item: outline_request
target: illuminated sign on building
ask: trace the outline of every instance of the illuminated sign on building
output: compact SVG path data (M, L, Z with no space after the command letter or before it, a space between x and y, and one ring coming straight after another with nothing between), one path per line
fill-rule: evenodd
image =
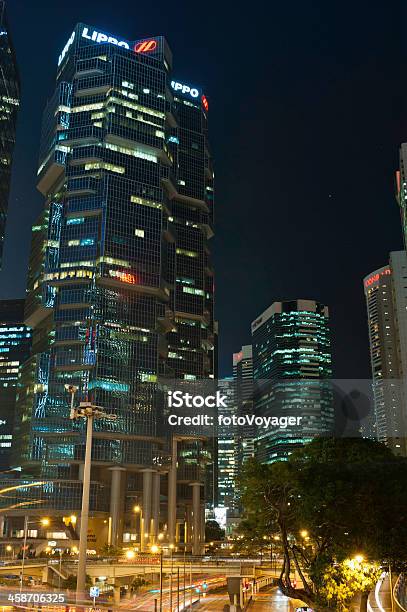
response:
M128 49L130 49L129 44L125 41L120 40L116 38L100 32L93 30L92 34L89 33L88 27L84 27L82 33L82 37L86 39L91 40L97 43L104 43L104 42Z
M369 287L370 286L379 280L381 276L391 275L391 270L388 268L378 273L377 273L368 278L365 282L365 287Z
M61 64L68 51L70 47L74 41L75 37L75 31L73 31L72 34L69 39L59 57L58 62L58 66Z
M191 96L193 98L198 98L199 94L199 90L196 88L194 88L176 81L171 81L171 86L174 90L174 91L182 93L182 94Z
M115 270L109 270L110 277L114 277L119 279L119 280L128 284L137 284L137 280L136 278L133 274Z
M157 47L157 41L155 40L149 40L145 41L137 42L134 47L134 51L137 53L143 53L150 52L154 51Z

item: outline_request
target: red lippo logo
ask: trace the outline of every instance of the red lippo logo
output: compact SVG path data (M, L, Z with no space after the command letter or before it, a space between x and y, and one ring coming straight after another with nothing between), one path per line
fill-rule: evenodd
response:
M142 41L135 44L134 51L137 53L141 53L150 52L156 49L157 47L157 41L155 40L149 40L147 41Z

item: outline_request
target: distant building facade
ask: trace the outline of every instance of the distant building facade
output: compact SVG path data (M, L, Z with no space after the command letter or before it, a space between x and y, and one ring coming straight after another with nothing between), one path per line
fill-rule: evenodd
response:
M407 255L405 251L390 252L389 264L374 271L363 279L367 308L368 323L376 425L375 430L378 440L385 443L397 454L405 455L407 451L406 444L407 400L406 389L407 365Z
M239 352L233 354L233 375L235 386L236 399L238 415L253 415L253 354L251 345L244 345ZM254 457L254 444L255 428L254 425L239 429L239 463L242 464L249 458Z
M228 425L219 425L218 430L218 506L233 511L237 509L237 481L239 470L239 430L238 426ZM229 377L219 380L218 385L219 390L223 396L226 396L226 401L227 407L218 408L218 415L225 417L232 417L237 414L237 403L235 383L233 377Z
M257 416L284 417L303 417L300 426L293 428L275 427L264 430L257 429L255 441L255 455L262 463L270 463L279 460L286 460L294 449L320 435L328 435L333 431L334 422L332 392L329 380L332 376L329 314L328 307L314 300L299 300L275 302L252 323L253 366L255 386L254 399L254 409Z
M24 300L0 300L0 307L0 469L4 470L9 467L15 415L16 397L20 366L29 359L31 346L31 330L23 323L24 317Z
M0 268L1 270L9 197L12 162L16 136L16 129L17 115L20 103L20 84L16 58L6 14L6 0L0 0L0 65L1 69L0 76Z

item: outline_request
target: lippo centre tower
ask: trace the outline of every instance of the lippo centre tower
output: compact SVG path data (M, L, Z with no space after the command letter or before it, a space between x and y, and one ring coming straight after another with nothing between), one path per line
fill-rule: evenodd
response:
M118 417L113 421L100 419L95 423L92 457L91 515L106 524L106 541L115 544L134 539L134 504L142 508L145 535L151 543L167 521L168 495L176 509L170 512L169 538L193 542L192 528L185 527L194 499L195 527L203 514L205 491L203 472L210 452L202 440L178 438L174 444L162 420L166 379L196 380L214 377L213 304L213 273L208 242L213 234L213 171L207 136L208 101L199 87L176 80L172 74L172 53L162 36L131 42L79 23L59 56L56 89L44 112L38 186L46 200L43 212L34 226L25 320L34 329L33 354L24 371L18 405L17 424L19 444L14 451L14 464L22 465L23 472L46 482L26 492L30 500L36 495L42 498L41 510L62 516L80 511L81 485L85 446L84 424L69 420L69 401L65 384L77 385L76 402L88 400ZM171 449L177 449L177 461L171 461ZM176 468L176 478L165 475Z

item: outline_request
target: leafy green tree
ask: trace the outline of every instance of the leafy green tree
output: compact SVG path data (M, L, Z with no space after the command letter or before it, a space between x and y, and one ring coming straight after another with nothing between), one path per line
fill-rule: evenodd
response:
M77 576L72 574L71 574L63 581L63 585L65 589L71 590L75 590L77 586ZM92 585L92 581L91 577L87 573L86 578L86 586L89 587Z
M225 531L221 528L218 522L214 520L207 520L205 526L205 542L218 541L223 540L225 535Z
M101 554L106 557L117 557L121 556L123 552L122 548L112 545L106 544L102 547L101 552Z
M317 439L294 453L287 462L278 462L271 465L261 465L253 461L247 464L241 481L242 497L248 524L257 525L269 538L278 531L282 549L283 561L279 582L281 590L289 597L300 599L314 608L322 610L330 603L327 597L326 586L327 571L361 552L368 561L387 562L400 565L407 562L407 468L406 460L394 457L386 447L376 442L360 439ZM300 576L303 586L296 589L293 584L294 569ZM362 610L366 609L366 603L362 597ZM398 513L393 524L394 507Z
M329 604L333 603L335 610L342 612L349 612L349 604L357 593L361 593L361 601L364 606L367 603L368 595L379 579L382 572L380 566L376 563L367 563L362 559L345 559L342 563L329 566L324 575L324 583L321 592L325 597Z

